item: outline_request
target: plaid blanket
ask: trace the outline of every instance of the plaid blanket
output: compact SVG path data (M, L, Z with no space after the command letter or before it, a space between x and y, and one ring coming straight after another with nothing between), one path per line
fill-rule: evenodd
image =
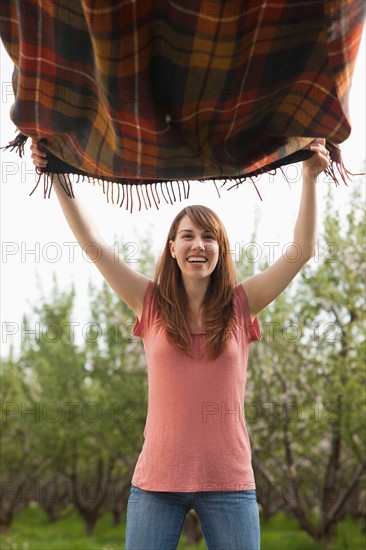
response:
M148 205L160 203L160 192L168 202L176 199L175 190L187 196L190 180L209 180L238 183L286 164L303 160L312 153L302 150L314 137L325 137L333 161L341 166L338 144L349 137L348 94L364 21L366 2L362 0L200 0L2 0L0 11L0 36L14 63L13 84L15 99L10 116L20 133L10 146L17 146L20 153L26 137L42 140L49 159L47 173L76 174L101 181L109 201L113 192L108 182L118 184L112 200L132 209L133 192ZM333 163L330 170L336 180Z

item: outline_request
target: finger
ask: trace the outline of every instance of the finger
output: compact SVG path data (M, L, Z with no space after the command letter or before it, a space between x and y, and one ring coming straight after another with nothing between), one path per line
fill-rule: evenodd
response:
M37 156L42 158L46 157L46 153L43 152L36 148L33 148L32 151L32 155Z
M308 147L311 151L318 152L325 154L328 154L328 149L323 145L319 143L313 143L308 146Z
M44 160L45 156L46 155L43 155L39 150L33 150L31 154L32 157L43 158Z
M46 158L46 154L44 154L38 150L33 150L32 155L31 153L31 158L38 161L44 161L48 162Z
M326 142L325 138L316 138L310 143L313 144L317 144L324 145L324 147Z
M38 167L44 167L48 164L48 160L41 157L33 153L31 156L34 165L35 165Z
M329 167L331 163L331 159L328 151L326 149L325 153L324 151L320 151L317 153L318 159L324 170L328 167Z
M322 169L321 171L325 170L329 167L331 163L331 159L328 151L325 147L321 146L316 148L314 147L314 151L313 163L320 165Z
M38 148L37 144L33 145L31 145L30 149L36 154L39 156L44 157L48 156L47 155L46 153L42 151Z
M311 146L311 150L315 152L314 153L321 155L325 157L330 157L330 154L327 148L323 146L319 145L313 145L315 146Z

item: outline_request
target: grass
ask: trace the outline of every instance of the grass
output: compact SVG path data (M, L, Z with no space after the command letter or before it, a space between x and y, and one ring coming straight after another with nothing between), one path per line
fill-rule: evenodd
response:
M316 542L304 531L300 529L296 520L289 518L282 513L278 513L277 515L271 518L267 525L261 525L261 550L364 550L366 547L366 539L365 534L361 532L363 526L362 521L358 521L348 518L337 525L337 535L333 543L327 549L323 543Z
M98 521L94 535L89 537L85 536L84 524L74 510L69 510L62 518L53 524L42 510L35 506L23 510L14 520L11 533L1 536L1 550L123 550L125 537L125 516L118 527L112 526L112 517L108 513ZM288 518L280 512L266 524L261 524L261 550L325 550L324 545L315 542L307 534L300 530L296 521ZM333 546L326 550L363 550L366 546L365 536L362 532L362 522L346 519L338 526L336 539ZM187 547L184 534L182 534L177 550L208 550L203 539L200 544Z

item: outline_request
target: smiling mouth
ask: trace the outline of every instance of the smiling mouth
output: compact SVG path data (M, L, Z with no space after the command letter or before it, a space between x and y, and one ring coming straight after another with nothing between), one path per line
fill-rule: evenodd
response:
M194 257L196 256L190 256L192 257L188 257L187 260L189 263L198 264L203 264L207 262L208 261L207 258L203 257L198 257L200 256Z

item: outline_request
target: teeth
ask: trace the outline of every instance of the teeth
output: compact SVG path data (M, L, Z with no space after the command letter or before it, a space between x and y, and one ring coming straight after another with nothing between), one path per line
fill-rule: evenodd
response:
M207 261L207 259L202 257L189 257L191 258L187 258L187 261L191 263L206 263Z

